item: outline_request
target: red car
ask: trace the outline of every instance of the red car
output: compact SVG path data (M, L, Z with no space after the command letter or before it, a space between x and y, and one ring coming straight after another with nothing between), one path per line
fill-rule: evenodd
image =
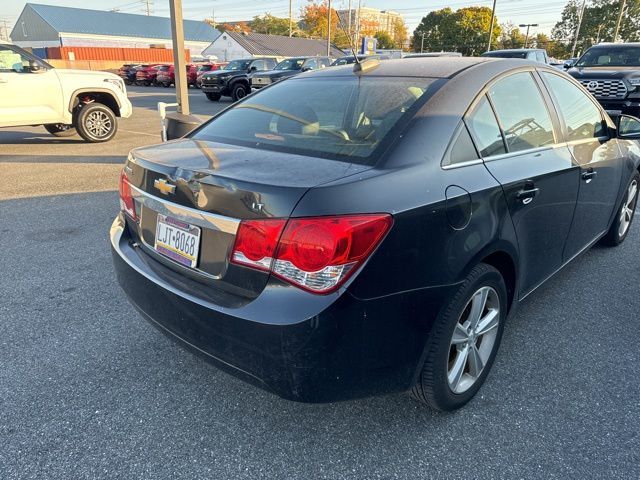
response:
M166 65L159 68L158 73L156 79L156 83L165 87L168 87L175 84L175 74L173 65ZM187 77L187 81L189 86L194 85L195 87L196 83L198 66L193 64L187 64L186 67Z
M138 85L145 85L147 86L155 84L158 72L158 69L163 66L160 64L154 64L152 65L148 65L138 69L136 72L135 83Z
M223 67L227 63L204 63L202 64L198 64L198 67L196 77L195 88L201 88L201 79L204 73L212 71L218 70Z

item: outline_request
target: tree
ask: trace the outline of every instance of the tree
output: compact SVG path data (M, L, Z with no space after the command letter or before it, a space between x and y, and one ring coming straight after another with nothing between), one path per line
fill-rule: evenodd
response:
M393 24L393 31L392 36L394 43L397 46L394 48L403 48L407 39L408 33L406 25L402 19L396 19Z
M391 35L385 31L380 31L376 32L374 36L377 40L377 47L381 49L392 49L397 48L395 43Z
M491 19L491 9L487 7L467 7L454 11L449 7L439 10L433 11L424 17L414 32L413 39L413 47L414 51L420 51L424 35L424 50L429 51L457 51L465 55L473 55L482 53L486 50L489 38L489 30ZM501 34L501 28L496 17L494 19L493 39L492 44L498 46L498 39Z
M221 32L228 31L247 32L247 33L252 31L251 27L245 22L238 22L236 23L220 23L216 24L216 28Z
M328 6L326 1L311 0L301 9L301 19L303 26L303 34L312 38L327 38L327 28ZM349 42L347 34L340 27L337 11L331 8L331 42L339 48L345 48L349 46Z
M582 52L592 45L602 41L614 41L615 28L621 5L620 0L592 0L586 5L578 37L576 53ZM562 12L561 19L554 27L552 31L552 39L563 44L569 52L573 44L579 19L579 14L582 4L581 0L569 0ZM621 39L628 42L635 41L640 41L640 0L626 0L626 8L622 20L619 34Z
M282 35L289 36L289 18L279 18L267 13L262 16L255 16L251 23L252 32L276 35Z

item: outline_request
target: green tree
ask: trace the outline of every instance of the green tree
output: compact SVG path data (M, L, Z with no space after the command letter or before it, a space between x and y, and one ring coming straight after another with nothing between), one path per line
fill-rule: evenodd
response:
M587 4L578 36L576 54L584 51L592 45L602 41L614 41L615 28L621 5L620 0L592 0ZM563 10L560 21L555 25L552 31L552 39L563 44L569 53L573 44L579 19L579 14L582 3L578 0L569 0ZM626 8L621 22L619 35L624 42L640 41L640 0L626 0Z
M301 19L303 27L301 34L311 38L321 38L326 39L327 35L327 21L328 5L326 1L309 0L307 4L301 9ZM341 28L337 12L332 7L331 12L331 42L339 48L349 48L349 41L347 33Z
M485 51L488 43L491 18L491 9L486 7L467 7L454 11L448 7L443 9L430 12L427 16L423 17L422 21L414 31L412 44L415 51L419 51L424 43L424 51L457 51L465 55L477 55ZM494 18L494 24L492 46L497 46L501 31L497 18Z
M397 48L395 43L392 37L385 31L380 31L376 32L375 37L377 40L377 47L381 49L392 49Z
M255 16L251 22L252 32L276 35L289 35L289 18L279 18L267 13L262 16ZM293 25L295 29L295 22Z

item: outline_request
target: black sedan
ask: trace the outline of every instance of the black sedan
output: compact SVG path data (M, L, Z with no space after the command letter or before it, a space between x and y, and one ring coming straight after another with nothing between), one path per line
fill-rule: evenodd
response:
M468 403L486 379L495 358L507 318L519 302L570 261L597 242L615 246L625 240L636 207L640 158L640 120L623 115L615 123L580 84L552 67L520 60L456 58L377 61L307 73L264 89L225 110L182 140L131 151L120 180L121 210L110 231L115 270L123 290L142 315L164 333L229 372L290 400L325 402L407 390L434 409L451 410Z

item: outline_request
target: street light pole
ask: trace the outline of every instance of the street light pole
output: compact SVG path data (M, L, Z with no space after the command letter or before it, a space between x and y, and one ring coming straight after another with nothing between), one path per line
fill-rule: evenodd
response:
M292 17L292 0L289 0L289 37L292 37L292 24L293 26Z
M420 53L423 53L424 46L425 32L422 33L421 46Z
M492 43L492 39L494 27L495 16L496 4L496 0L493 0L492 14L491 17L490 23L489 38L488 42L487 51L491 51Z
M530 27L537 27L540 25L536 24L520 24L519 27L522 28L526 27L527 28L526 33L524 47L526 49L528 44L529 32Z
M331 0L328 0L328 4L327 23L327 56L331 56Z

